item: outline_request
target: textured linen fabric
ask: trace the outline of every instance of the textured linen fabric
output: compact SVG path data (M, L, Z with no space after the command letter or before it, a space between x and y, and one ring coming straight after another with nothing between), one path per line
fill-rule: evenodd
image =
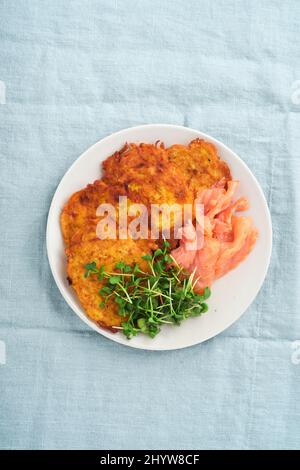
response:
M0 447L5 449L90 448L201 449L279 449L300 447L300 367L296 341L300 339L299 231L300 123L300 5L299 1L204 1L118 0L112 1L0 0L0 245ZM131 349L112 342L87 328L71 310L60 295L51 274L46 255L45 234L47 214L56 186L72 162L94 142L119 129L145 123L169 123L189 126L215 136L239 154L257 177L266 195L272 215L274 238L272 261L266 281L255 301L242 318L224 333L200 345L183 350L167 352L150 352Z

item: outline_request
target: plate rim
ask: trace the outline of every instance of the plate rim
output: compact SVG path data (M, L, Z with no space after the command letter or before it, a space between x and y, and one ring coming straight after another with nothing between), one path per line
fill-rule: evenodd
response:
M190 127L173 124L153 123L155 124L145 124L128 127L112 133L104 137L93 144L78 156L63 175L58 184L53 194L47 217L46 232L46 244L47 256L53 278L60 293L73 312L87 325L95 331L108 339L124 346L147 351L169 351L183 349L197 345L209 340L225 331L237 321L239 320L253 302L259 293L265 280L270 264L273 245L273 233L271 213L264 193L256 177L246 163L230 148L226 144L206 133ZM225 327L221 327L205 338L178 346L155 347L141 345L132 343L119 335L112 333L97 325L84 314L81 313L77 308L69 299L65 297L63 287L55 272L50 247L50 223L55 207L55 203L61 188L67 175L71 172L73 168L79 160L84 158L85 154L93 150L100 142L104 143L114 137L119 136L130 131L134 131L143 128L154 128L152 127L163 128L171 128L175 130L188 130L197 134L201 137L217 145L233 155L256 182L257 188L264 203L267 216L267 223L270 235L268 246L267 260L261 277L261 281L257 289L256 295L249 301L238 317L229 322Z

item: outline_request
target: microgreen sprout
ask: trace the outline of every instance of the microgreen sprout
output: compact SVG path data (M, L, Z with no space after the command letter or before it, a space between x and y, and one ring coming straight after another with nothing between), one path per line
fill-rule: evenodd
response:
M211 294L208 286L201 295L194 291L197 281L194 270L188 278L180 267L169 254L170 242L164 241L162 247L157 249L151 254L147 254L142 257L148 263L149 269L145 273L137 262L132 266L121 261L116 264L114 272L106 272L104 266L97 267L97 263L93 261L85 265L84 277L95 276L102 283L98 294L102 298L99 307L103 307L111 297L117 305L119 314L124 320L121 324L122 331L128 339L140 333L145 334L153 338L160 332L160 327L164 324L180 325L182 321L190 317L195 317L207 312L208 306L205 302Z

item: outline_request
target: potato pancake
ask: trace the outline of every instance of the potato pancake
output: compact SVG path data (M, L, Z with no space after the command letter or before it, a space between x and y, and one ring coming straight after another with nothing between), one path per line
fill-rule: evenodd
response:
M171 163L167 153L162 144L158 145L147 144L143 143L139 144L130 143L125 145L120 151L114 153L113 155L103 162L104 175L103 180L112 184L121 183L126 189L128 197L137 203L142 203L148 206L151 204L172 204L176 203L181 204L192 202L192 196L184 178L176 165Z
M78 242L77 237L80 236L80 230L86 226L84 225L93 223L94 231L96 230L96 225L100 218L96 216L96 212L99 205L107 203L111 204L117 209L119 198L119 196L126 196L126 190L120 185L110 186L101 180L96 180L93 184L89 184L83 189L73 194L63 208L61 216L61 226L65 245L68 246L73 242ZM130 206L130 201L127 202Z
M213 144L198 138L190 142L190 144L186 146L178 144L173 145L166 150L170 163L176 165L185 179L187 185L195 193L199 190L211 187L215 183L223 178L230 181L231 177L230 170L226 162L225 162L219 158L216 147Z
M95 261L98 267L105 264L105 271L110 272L115 271L115 264L121 260L131 265L138 262L142 270L148 270L148 263L144 260L141 257L157 247L151 240L135 240L130 239L124 240L101 240L96 237L93 225L88 225L82 231L81 241L66 249L68 263L67 272L69 282L75 290L82 306L90 319L102 326L108 328L115 326L119 326L124 319L118 315L117 304L111 298L104 307L99 305L104 299L99 295L99 291L104 284L94 276L84 277L85 265L90 262Z

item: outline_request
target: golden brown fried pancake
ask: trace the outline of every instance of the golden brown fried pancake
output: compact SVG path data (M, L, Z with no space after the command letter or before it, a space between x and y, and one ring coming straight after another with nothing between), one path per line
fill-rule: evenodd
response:
M126 190L119 185L110 186L101 180L97 180L92 184L90 184L85 188L73 194L64 206L61 216L61 226L65 245L68 246L73 242L77 242L77 231L80 238L80 230L87 224L93 224L96 232L96 225L100 218L96 216L96 212L99 205L109 203L116 207L118 206L119 196L126 195Z
M131 143L125 145L123 148L104 161L103 165L104 175L104 181L114 184L121 183L125 188L130 199L137 203L142 203L148 206L151 204L172 204L176 203L181 204L192 202L191 194L185 180L177 166L171 163L167 153L162 145L159 146L150 144L138 144Z
M226 181L231 179L230 170L227 164L219 158L216 147L212 144L201 139L195 139L187 146L176 144L166 149L169 161L177 166L181 173L184 177L187 185L195 194L200 189L208 188L218 181L225 177Z
M106 272L115 272L115 263L122 261L131 265L138 263L143 270L148 270L148 264L141 257L157 247L155 244L148 240L139 240L135 241L131 239L123 240L101 240L96 237L93 226L88 226L82 230L81 241L73 244L70 248L66 249L68 264L67 272L69 281L75 290L82 305L90 319L105 327L109 328L120 325L124 318L118 315L117 305L113 299L109 299L105 307L99 307L103 299L99 294L99 290L104 286L103 281L99 281L95 275L91 275L87 278L84 277L85 269L85 264L95 261L98 268L104 264Z
M160 206L164 204L169 206L173 206L170 215L170 224L168 222L168 217L164 218L158 212L152 216L153 229L155 226L159 232L163 232L170 226L172 234L174 226L181 226L183 218L183 204L193 203L193 194L186 183L185 177L181 174L181 170L175 164L171 163L163 144L157 145L143 143L139 144L130 143L125 145L120 151L116 152L103 163L104 176L104 181L111 184L121 184L126 190L128 197L136 203L143 204L147 207L149 216L149 228L151 223L150 212L151 204ZM164 209L168 212L168 208Z

